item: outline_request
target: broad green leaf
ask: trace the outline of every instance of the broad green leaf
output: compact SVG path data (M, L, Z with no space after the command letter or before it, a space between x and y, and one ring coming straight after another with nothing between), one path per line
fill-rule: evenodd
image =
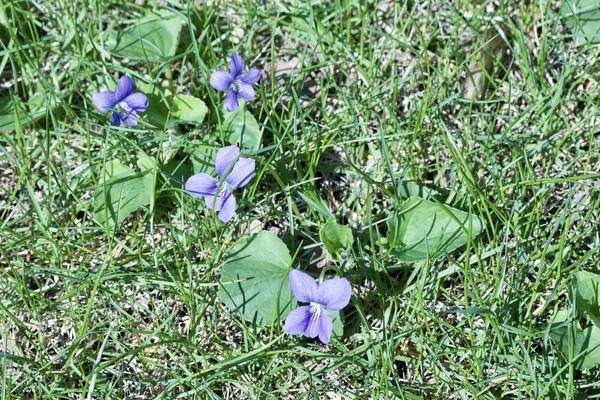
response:
M212 175L216 178L215 166L214 166L217 149L211 146L208 146L204 144L193 144L186 147L185 151L189 154L188 158L191 164L192 170L194 174L202 172Z
M103 173L105 178L100 187L96 190L94 198L94 214L101 225L108 223L110 227L120 226L127 216L134 211L146 205L150 204L152 196L153 177L150 173L138 174L130 168L122 165L119 161L115 160L107 164Z
M149 156L144 152L140 150L137 154L137 159L136 163L142 172L149 171L153 170L155 166L156 162L157 161L153 158Z
M320 238L329 254L331 259L340 261L349 250L353 243L354 239L352 234L352 230L348 227L338 224L334 218L330 218L320 230Z
M337 311L331 310L326 310L332 315L333 331L332 329L333 335L331 335L339 338L343 336L344 326L344 311L342 310Z
M204 102L196 97L187 95L174 96L166 89L164 95L157 92L157 90L148 85L141 85L140 91L147 95L149 100L149 106L146 112L146 120L155 130L161 130L172 127L177 123L201 124L208 110Z
M578 327L575 328L574 335L569 333L570 327L566 326L550 331L550 335L558 344L560 352L567 361L573 362L576 369L581 370L586 370L600 364L600 328L594 325L582 330ZM570 349L571 345L573 350L573 358L570 357Z
M260 325L270 326L273 322L278 323L284 319L296 303L292 296L289 282L287 278L291 262L290 254L285 244L276 236L268 231L261 231L238 242L227 254L227 259L222 271L221 284L218 295L221 300L231 309L240 312L247 320Z
M561 7L560 12L566 23L577 37L578 44L583 44L587 42L594 44L600 43L600 0L564 0Z
M169 179L174 187L177 187L183 189L188 178L194 174L191 163L188 159L183 160L174 158L162 167L161 170Z
M387 237L379 239L381 244L385 244L388 248L393 249L403 246L401 239L399 237L400 233L399 219L396 210L394 212L387 221L388 230Z
M173 122L170 118L170 104L172 101L172 96L168 93L165 97L158 93L153 93L149 91L140 90L148 96L149 104L145 114L145 121L155 130L161 131L169 128L173 126Z
M410 197L402 206L388 221L388 245L395 250L391 252L402 261L416 261L428 259L451 251L467 243L469 237L474 238L481 233L484 227L484 222L479 216L472 215L448 206L444 206L416 197Z
M28 105L20 101L14 102L12 98L8 97L4 97L0 98L0 131L7 131L15 129L16 120L14 119L18 118L20 125L25 126L34 123L43 117L46 113L46 108L44 104L44 95L35 95L29 99Z
M196 124L200 124L203 120L208 110L204 102L196 97L187 95L182 95L175 97L173 101L172 116L175 120Z
M132 169L128 167L123 165L119 160L113 159L115 160L108 161L105 165L103 171L103 182L109 181L113 178L119 175L124 174L136 174Z
M168 12L164 12L159 15L149 15L123 30L112 32L108 41L108 45L111 52L120 56L132 59L153 61L166 61L175 55L182 26L180 17L174 13Z
M404 181L399 187L399 194L402 198L407 199L411 197L418 197L426 199L434 198L441 199L441 194L433 189L418 185L414 183Z
M600 327L600 275L583 271L575 273L573 287L576 293L576 307L577 311L585 311L587 314L597 327Z
M245 110L242 106L235 111L226 114L222 127L226 141L231 144L238 144L242 147L249 150L255 150L260 149L262 133L260 128L257 122L250 112Z

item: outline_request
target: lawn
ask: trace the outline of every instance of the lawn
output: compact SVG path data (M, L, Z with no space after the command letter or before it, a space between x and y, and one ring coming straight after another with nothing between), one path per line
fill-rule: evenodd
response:
M600 93L598 1L592 0L536 1L480 0L277 0L116 0L11 0L0 2L0 392L5 399L600 399Z

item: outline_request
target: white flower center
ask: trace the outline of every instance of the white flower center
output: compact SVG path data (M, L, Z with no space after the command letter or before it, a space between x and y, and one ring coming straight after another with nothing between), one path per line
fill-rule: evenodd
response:
M322 307L321 305L317 303L311 302L310 305L310 313L316 317L314 318L319 318L321 313Z
M115 111L119 114L123 116L125 116L129 114L131 110L127 103L123 101L121 101L115 105Z
M240 91L242 88L243 82L242 82L240 77L239 77L235 79L232 84L232 87L235 92L240 92Z
M221 197L225 195L226 194L226 190L229 190L230 193L234 191L235 189L234 187L227 182L226 181L222 181L224 182L220 183L220 188L218 193L218 197Z

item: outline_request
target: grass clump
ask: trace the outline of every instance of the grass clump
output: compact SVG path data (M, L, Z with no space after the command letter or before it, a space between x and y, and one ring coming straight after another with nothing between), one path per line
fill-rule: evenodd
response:
M599 394L597 365L581 371L579 361L595 348L578 352L574 336L592 323L578 309L571 282L578 271L599 272L599 171L597 46L578 40L555 3L366 1L355 0L265 3L256 1L144 2L61 0L54 2L11 2L0 5L0 387L2 398L303 399L340 398L407 399L594 398ZM292 268L347 277L354 295L343 313L342 331L326 346L315 340L286 334L282 319L260 326L224 304L219 292L228 250L257 231L269 231L283 241L290 254ZM257 162L252 181L236 191L237 213L230 223L222 224L204 201L189 195L184 186L191 174L212 172L216 150L231 143L221 94L209 84L212 72L226 69L234 52L262 74L253 99L240 106L259 126L260 145L243 153ZM390 222L410 194L421 197L448 213L458 209L470 218L450 218L465 239L458 249L411 262L401 261L390 247ZM137 127L112 127L90 100L102 89L112 90L122 75L130 76L151 102ZM166 14L177 16L178 44L153 58L150 47L128 57L112 42L142 19ZM144 181L145 199L117 224L98 216L95 200L115 191L113 207L120 209L127 183L117 187L105 171L116 162ZM352 229L353 239L340 261L329 259L319 232L330 218ZM177 96L191 96L207 106L203 113L174 118L169 107ZM564 348L553 337L558 325L572 332ZM477 216L485 227L479 236L471 229Z

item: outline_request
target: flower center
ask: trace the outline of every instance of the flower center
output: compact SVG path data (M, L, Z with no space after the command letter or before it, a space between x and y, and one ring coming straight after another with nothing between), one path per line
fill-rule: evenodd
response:
M218 195L218 197L221 197L225 195L226 194L226 190L229 190L230 193L234 191L235 189L234 187L227 182L226 181L222 181L224 182L220 183L220 187Z
M131 110L127 103L123 101L121 101L115 105L115 110L119 115L124 116L128 115L129 114Z
M316 317L314 318L319 318L321 313L322 307L321 305L317 303L311 302L310 305L310 313Z
M232 87L235 92L240 92L240 91L242 88L243 83L240 78L241 77L239 77L235 79L232 84Z

